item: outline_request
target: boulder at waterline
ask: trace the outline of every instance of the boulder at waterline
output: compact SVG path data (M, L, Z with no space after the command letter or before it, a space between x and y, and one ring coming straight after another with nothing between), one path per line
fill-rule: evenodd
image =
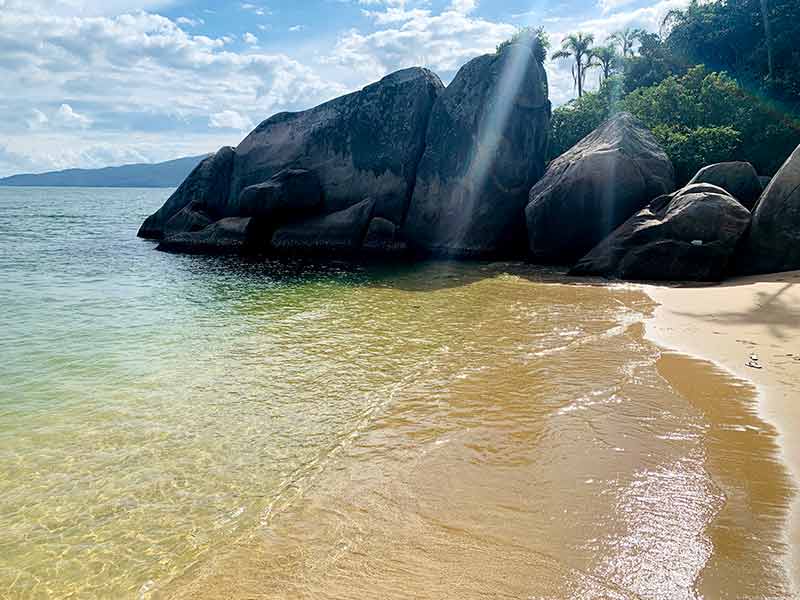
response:
M381 217L375 217L370 222L363 244L363 249L367 254L390 255L396 255L405 253L408 249L407 245L401 236L399 228L393 222Z
M543 178L530 190L529 203L525 209L530 257L535 262L562 264L572 264L654 198L674 191L674 171L671 162L650 131L630 114L620 113L612 118L551 164Z
M427 69L412 68L396 72L358 92L341 97L304 112L278 114L260 124L237 148L232 177L231 196L236 197L245 188L265 182L278 172L288 167L312 171L318 177L324 197L323 212L330 213L347 208L367 197L375 198L375 213L399 223L406 211L413 187L418 163L425 147L425 136L431 109L443 87L438 77Z
M672 194L659 197L620 227L578 262L570 273L574 275L593 275L638 280L673 280L720 281L726 274L737 246L750 225L750 212L722 188L708 184L693 184Z
M701 169L688 184L707 183L717 186L725 190L749 210L753 209L764 188L755 169L751 163L737 161L713 164Z
M230 189L231 173L233 165L234 151L232 147L223 147L216 154L205 159L198 165L159 210L145 220L138 232L138 236L144 238L160 239L164 237L166 223L183 209L193 203L195 207L202 207L205 212L212 217L217 216L215 208L222 199L226 200Z
M233 210L239 215L256 217L268 223L301 218L321 210L322 198L322 190L316 173L303 169L284 169L263 183L247 187L241 193Z
M145 221L139 232L140 237L162 239L165 223L192 201L199 202L211 219L243 216L241 200L247 209L298 203L284 212L292 218L299 218L315 200L303 190L300 177L291 183L292 190L275 190L273 177L288 169L295 175L303 171L312 173L321 189L322 200L320 212L330 213L346 208L369 196L375 199L376 214L400 223L407 210L415 179L417 166L424 150L428 121L432 106L444 86L436 75L423 68L412 68L396 72L361 90L303 112L278 114L263 122L235 148L225 148L199 165L159 210ZM298 214L290 215L296 207Z
M800 147L799 145L764 191L754 210L751 229L737 261L737 271L747 274L758 274L800 269Z
M198 201L191 202L174 215L164 224L163 231L164 237L168 237L179 233L200 231L212 223L212 220L204 211L203 205Z
M210 253L217 254L245 252L251 243L251 229L252 219L248 217L228 217L215 222L199 231L177 233L162 240L157 249L166 251L205 254Z
M551 108L548 98L547 77L541 62L542 49L538 41L530 40L509 45L497 54L480 56L465 65L435 103L428 128L425 152L419 165L414 193L403 229L404 236L415 250L436 254L464 257L505 254L520 254L524 247L524 224L523 211L529 188L543 175Z
M272 236L271 245L274 250L284 253L352 253L359 250L365 237L377 203L370 198L341 211L282 226L276 230Z

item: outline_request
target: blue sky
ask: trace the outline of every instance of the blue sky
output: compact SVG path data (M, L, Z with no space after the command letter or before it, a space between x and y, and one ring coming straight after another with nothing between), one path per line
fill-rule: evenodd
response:
M253 0L226 2L199 0L0 0L0 175L74 167L96 167L129 162L149 162L212 151L225 144L235 145L254 125L278 111L302 109L363 86L396 69L414 65L428 66L448 83L463 62L489 51L523 25L545 26L556 46L568 31L592 31L600 41L623 26L637 26L655 30L666 10L686 5L688 0ZM552 100L558 105L575 95L568 63L548 63Z

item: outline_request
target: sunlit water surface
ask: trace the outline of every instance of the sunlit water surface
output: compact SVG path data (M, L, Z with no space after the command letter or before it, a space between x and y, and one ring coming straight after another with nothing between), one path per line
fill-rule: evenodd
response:
M755 415L754 390L692 359L664 354L642 337L641 321L653 310L650 301L633 287L570 284L558 274L514 264L428 264L384 267L185 256L162 254L134 235L141 220L164 201L168 190L0 189L0 597L17 598L656 598L790 598L783 570L783 527L790 488L783 466L775 461L775 432Z

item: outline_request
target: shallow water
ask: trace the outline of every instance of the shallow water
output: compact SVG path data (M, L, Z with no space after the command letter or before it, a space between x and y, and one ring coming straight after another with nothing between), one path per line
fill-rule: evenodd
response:
M754 390L692 359L665 354L642 338L641 322L653 307L635 288L569 284L557 273L511 264L430 264L384 267L167 255L135 237L136 227L170 193L165 190L0 189L0 361L0 597L401 598L790 598L781 559L790 483L775 457L775 432L755 415Z

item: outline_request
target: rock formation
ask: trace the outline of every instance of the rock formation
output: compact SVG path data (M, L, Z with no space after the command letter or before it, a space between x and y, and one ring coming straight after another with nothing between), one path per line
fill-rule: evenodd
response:
M572 264L654 198L674 191L674 172L670 160L649 131L629 113L621 113L612 118L551 164L543 178L530 190L529 203L525 209L530 255L534 262Z
M268 231L290 220L308 217L310 212L330 213L342 210L359 203L368 197L375 201L375 214L400 225L407 210L416 177L416 169L425 147L425 138L431 109L443 86L438 77L426 69L413 68L394 73L360 91L338 98L308 111L278 114L260 124L236 149L224 148L198 166L158 212L147 219L139 231L140 237L163 239L166 222L193 201L212 220L240 216L257 216L260 220L259 229Z
M303 112L278 114L264 121L235 148L225 148L202 163L156 213L145 221L138 235L163 240L162 248L211 248L214 240L221 240L225 252L232 247L230 240L212 227L213 222L231 217L250 218L243 247L251 251L398 254L410 248L417 252L467 256L525 255L524 209L530 188L542 176L549 131L550 109L546 76L542 63L544 51L537 39L530 37L505 46L496 53L477 58L463 67L447 90L432 72L419 68L401 70L364 89Z
M800 269L800 145L794 152L771 181L755 207L750 232L739 256L737 270L747 274L755 274Z
M345 209L369 197L375 199L375 214L399 224L405 215L416 177L417 166L425 148L425 138L431 108L444 87L437 76L426 69L412 68L394 73L358 92L341 97L304 112L278 114L263 122L236 148L229 197L234 200L247 187L263 183L285 168L305 169L314 173L320 182L323 199L323 212L330 213Z
M661 196L621 226L578 262L570 273L576 275L593 275L638 280L676 280L719 281L725 276L737 246L750 225L750 212L723 189L709 184L692 184L670 195Z
M377 204L375 200L370 198L343 210L280 227L274 233L271 240L271 246L279 252L296 253L355 253L360 249Z
M178 233L170 236L160 242L158 249L167 251L200 254L210 253L215 254L240 253L246 250L252 243L252 219L248 217L228 217L219 220L198 231Z
M139 237L157 239L163 239L165 232L165 224L183 209L191 204L196 208L193 209L206 211L206 216L219 218L222 216L217 209L218 205L228 197L234 156L234 148L224 147L214 155L202 161L156 213L147 218L138 231ZM170 233L180 233L173 228Z
M749 210L753 209L764 188L755 169L749 162L726 162L711 165L701 169L689 183L694 184L705 183L717 186L725 190Z
M430 119L425 152L417 172L417 180L403 233L413 249L441 255L474 257L520 254L525 242L523 211L530 188L542 176L549 132L550 110L546 74L540 60L541 47L536 42L511 44L497 54L481 56L465 65L435 103Z

